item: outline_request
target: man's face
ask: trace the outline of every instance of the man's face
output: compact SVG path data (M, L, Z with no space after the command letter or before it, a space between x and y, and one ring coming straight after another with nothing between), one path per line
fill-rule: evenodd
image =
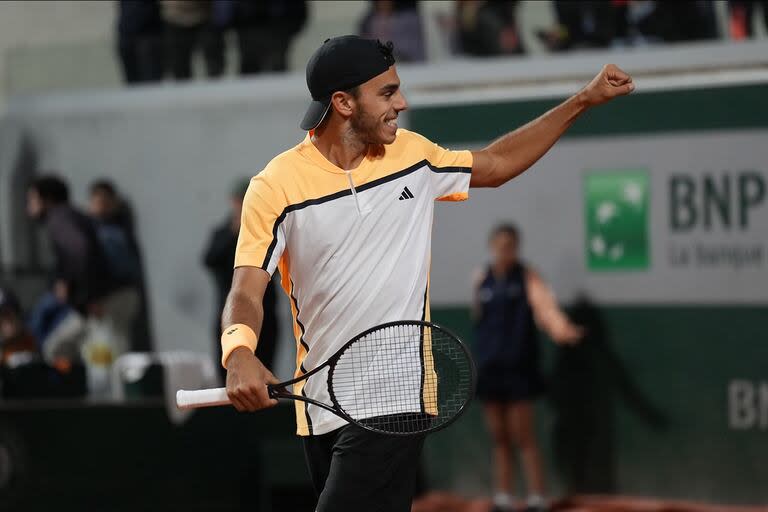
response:
M27 212L30 217L34 219L42 219L44 212L44 205L42 200L37 190L33 189L29 189L27 193Z
M400 89L400 80L393 65L387 71L370 80L359 87L357 96L354 100L355 107L350 120L354 131L363 141L369 144L390 144L394 142L398 126L397 119L400 112L406 110L408 105Z

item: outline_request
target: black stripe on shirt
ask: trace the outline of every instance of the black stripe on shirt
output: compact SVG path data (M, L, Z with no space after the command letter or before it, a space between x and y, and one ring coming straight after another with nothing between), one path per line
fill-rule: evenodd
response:
M427 163L431 171L437 173L466 173L471 174L473 168L469 167L436 167L431 164Z
M296 321L300 328L301 333L299 341L306 351L305 359L309 352L309 347L304 340L305 328L299 319L299 315L300 311L297 300L294 295L294 284L291 278L290 283L290 296L296 310ZM311 404L304 403L304 410L308 428L308 432L311 436L313 432L312 422L308 408ZM302 360L299 367L303 374L307 373ZM306 380L301 393L306 398L305 387L307 382Z
M420 408L422 413L426 412L424 400L424 387L426 375L426 368L424 358L424 341L425 331L424 327L420 327L420 360L421 372L420 393L419 397L420 401ZM427 278L427 283L425 287L424 299L421 320L426 321L426 312L428 296L429 282Z
M345 189L335 193L315 199L308 200L285 207L274 223L273 228L273 239L269 246L263 262L261 266L262 270L267 270L268 265L277 243L277 231L279 226L283 221L288 213L311 206L325 203L333 200L352 195L351 189ZM433 165L425 159L424 159L405 169L362 185L355 187L357 192L362 192L408 175L425 167L436 173L471 173L471 167L437 167Z

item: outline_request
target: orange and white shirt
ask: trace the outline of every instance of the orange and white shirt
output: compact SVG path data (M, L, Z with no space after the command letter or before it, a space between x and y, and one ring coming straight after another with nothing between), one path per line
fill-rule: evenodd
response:
M354 336L378 324L400 320L429 320L429 278L432 226L435 200L459 201L467 199L472 165L472 152L446 150L415 133L400 129L394 142L368 154L355 170L346 171L329 162L311 142L309 135L298 145L274 158L251 182L245 196L235 266L256 266L272 274L276 268L280 270L282 285L290 300L297 343L296 376L300 376L323 363ZM296 401L298 435L324 434L342 426L346 421L316 406ZM294 385L294 392L328 404L327 370Z

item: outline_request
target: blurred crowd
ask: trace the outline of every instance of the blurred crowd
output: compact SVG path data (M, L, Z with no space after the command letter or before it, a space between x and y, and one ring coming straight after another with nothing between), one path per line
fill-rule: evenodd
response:
M151 82L166 79L184 80L192 78L194 56L199 53L208 77L220 77L226 68L228 33L233 37L239 74L286 71L291 43L304 27L310 14L308 2L301 0L119 0L117 26L117 47L124 78L127 83ZM661 1L657 0L550 0L555 23L551 27L529 27L548 52L560 52L583 48L612 48L647 44L724 39L743 40L754 36L755 17L759 14L768 29L768 0L727 0L728 16L726 34L720 29L714 0ZM513 0L456 0L451 14L439 16L438 23L452 54L469 56L523 55L527 52L519 17L520 2ZM394 41L398 62L421 62L427 60L423 8L418 0L371 0L357 28L358 35Z
M71 202L69 184L58 174L44 174L33 180L27 188L27 215L33 219L53 257L43 293L23 306L15 290L0 283L0 398L83 396L112 397L111 373L114 363L125 353L153 353L144 267L130 202L111 180L103 178L91 182L88 191L88 203L82 208ZM239 178L230 190L228 211L221 223L213 227L206 243L201 245L200 263L211 275L215 288L215 305L212 317L212 338L214 354L219 354L220 318L232 280L236 244L239 233L242 203L249 180ZM272 367L278 330L275 287L271 282L265 293L263 324L257 354L266 365ZM224 369L220 368L221 380L225 377Z
M236 36L239 73L246 75L270 71L285 71L287 67L286 55L292 39L304 26L307 16L306 1L258 0L120 0L118 4L117 44L124 80L128 83L136 83L158 81L168 77L177 80L185 80L192 77L193 56L198 53L202 55L207 76L214 78L224 74L226 63L225 33L232 32Z
M47 277L47 287L28 310L24 310L15 292L8 287L0 288L0 382L3 397L82 395L95 383L87 384L85 366L92 365L107 369L115 357L127 351L149 351L143 269L130 207L120 196L114 184L105 178L90 184L87 209L82 210L71 203L69 187L63 179L55 175L44 175L32 181L27 191L27 213L36 222L53 254L53 265Z

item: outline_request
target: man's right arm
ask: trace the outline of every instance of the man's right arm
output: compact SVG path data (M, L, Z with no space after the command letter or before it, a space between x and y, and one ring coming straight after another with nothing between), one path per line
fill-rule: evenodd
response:
M266 385L279 382L272 373L261 363L246 342L232 351L223 362L227 370L226 384L228 396L238 411L252 411L276 405L278 400L269 398ZM263 296L270 279L270 274L258 267L242 266L235 269L231 289L222 316L222 327L226 330L237 324L246 326L256 333L260 333L263 316Z
M631 93L635 87L630 76L614 65L606 65L596 77L580 91L559 105L532 121L501 137L482 150L474 151L470 187L498 187L527 170L546 153L582 113L592 106L599 105L617 97Z

